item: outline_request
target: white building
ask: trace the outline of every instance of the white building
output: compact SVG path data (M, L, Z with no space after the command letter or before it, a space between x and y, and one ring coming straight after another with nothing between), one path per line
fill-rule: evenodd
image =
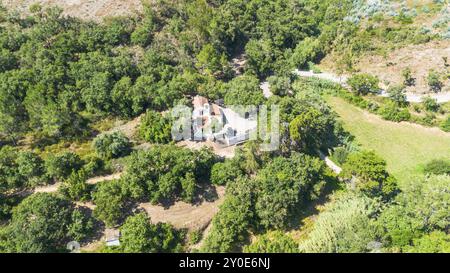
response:
M238 144L249 140L252 135L256 133L257 127L257 121L256 116L249 112L254 112L256 115L256 109L246 112L242 111L242 115L231 109L222 107L214 103L210 104L206 98L197 95L193 100L193 104L194 108L192 117L193 137L194 141L202 141L207 140L219 142L228 146Z

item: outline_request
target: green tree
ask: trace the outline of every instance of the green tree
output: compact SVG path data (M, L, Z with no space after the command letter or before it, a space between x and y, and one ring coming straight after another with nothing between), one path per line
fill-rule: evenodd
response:
M76 154L72 152L63 152L58 154L54 155L53 154L48 157L45 162L46 169L49 176L55 179L64 179L68 177L73 171L77 171L81 169L84 163L80 157Z
M412 76L412 72L410 68L406 68L402 70L403 84L406 86L414 86L415 84L416 79Z
M319 148L326 145L330 130L333 131L333 125L334 120L330 120L327 115L325 115L317 109L310 106L307 110L300 114L292 120L289 124L289 128L290 138L295 142L297 146L300 151L309 152L314 151Z
M132 145L128 138L124 134L120 132L115 132L110 134L102 134L96 137L93 142L93 146L97 154L102 157L106 159L117 158L129 155L131 152Z
M402 192L395 198L395 203L383 211L378 220L380 226L383 230L383 240L386 246L393 248L404 248L408 249L412 242L425 234L435 231L447 231L449 227L450 212L448 210L446 205L450 199L449 189L450 185L450 177L446 175L440 176L431 176L423 178L417 178L402 187Z
M439 92L442 90L443 84L441 80L440 75L435 71L434 70L430 70L427 77L427 82L431 92Z
M423 98L422 99L422 103L424 106L424 108L428 111L432 112L436 112L440 109L440 105L438 104L437 100L428 96L427 96Z
M270 86L270 90L272 94L280 96L284 96L288 95L291 90L291 81L290 77L286 76L271 76L267 79Z
M398 191L398 187L395 178L389 175L389 174L386 170L386 162L371 151L363 151L350 154L342 167L342 177L343 177L351 181L355 188L361 191L371 197L378 196L382 196L388 199L393 197Z
M395 102L398 106L405 106L408 104L404 86L398 85L400 86L392 86L388 88L388 90L389 98Z
M235 180L240 176L244 175L244 173L236 162L232 160L227 160L224 162L219 162L213 165L211 171L211 183L217 185L225 185L230 182Z
M94 216L99 219L103 221L107 226L111 227L115 226L119 223L123 216L123 210L126 204L126 196L123 192L122 187L122 182L119 180L114 180L112 181L108 181L97 184L96 188L92 194L93 201L96 206L94 210Z
M249 229L253 218L252 203L254 182L250 180L241 177L227 185L226 199L220 207L219 211L214 217L212 221L212 229L206 238L201 250L204 252L210 252L219 253L230 252L238 250L247 238Z
M255 211L259 224L267 229L279 229L288 227L290 221L296 212L310 201L317 199L320 195L325 185L324 168L324 164L319 160L303 154L293 153L290 158L278 157L268 164L257 174L255 193L256 191Z
M295 66L299 68L307 68L307 66L308 62L313 61L318 57L321 55L322 51L319 40L309 37L307 37L296 46L292 55L292 61Z
M170 224L160 223L155 225L150 223L150 220L145 213L139 213L132 216L129 216L120 228L121 236L121 250L128 253L150 253L173 252L180 252L182 249L183 234L173 228Z
M249 69L261 78L266 76L273 71L276 58L277 49L275 48L270 40L258 40L252 39L247 43L245 47L245 51L247 55L247 65Z
M413 240L413 246L405 247L404 252L415 253L450 253L450 235L444 232L440 231L434 231L429 234L423 236L419 238Z
M259 80L255 77L247 74L235 78L229 82L225 85L226 93L224 99L226 105L253 105L257 106L262 105L265 99L259 85Z
M145 140L151 143L161 143L159 144L169 143L172 139L171 131L172 129L172 123L170 119L155 111L148 110L141 120L141 124L139 128L139 135Z
M71 200L76 201L85 201L89 200L90 196L90 188L87 182L88 175L82 168L81 170L72 172L70 176L65 180L63 184L59 189L64 196Z
M9 251L14 252L55 252L64 251L67 242L74 238L70 228L74 223L72 216L76 211L69 202L55 195L46 193L37 193L23 200L13 211L12 221L8 227L10 248ZM78 233L76 239L85 239L85 235ZM82 226L86 225L88 230L87 220L83 220ZM75 217L81 219L81 214Z
M373 76L369 74L356 74L349 78L347 82L353 91L354 92L359 95L366 95L370 93L375 93L379 91L379 79L375 76Z

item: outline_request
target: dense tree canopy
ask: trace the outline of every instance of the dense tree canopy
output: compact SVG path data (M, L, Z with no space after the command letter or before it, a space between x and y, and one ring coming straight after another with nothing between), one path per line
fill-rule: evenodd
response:
M377 196L381 196L388 199L393 197L398 191L397 183L394 177L390 176L386 169L386 162L375 154L374 152L368 151L363 151L350 154L343 166L342 176L345 178L350 179L355 188L372 197Z
M69 202L54 195L45 193L38 193L27 198L14 209L11 222L7 229L7 252L56 252L65 251L66 243L72 240L79 240L84 238L89 234L89 230L92 226L88 219L77 210L73 208Z
M177 199L179 198L188 202L192 202L195 195L198 184L205 179L209 178L209 171L215 160L215 155L210 151L205 149L198 151L193 151L172 145L157 145L146 151L140 151L132 154L125 174L122 180L127 193L133 198L138 199L147 199L154 203Z
M448 231L450 221L450 213L447 207L450 198L449 189L449 185L450 177L445 175L440 176L432 176L425 178L416 179L408 184L398 196L395 200L395 204L385 210L380 217L379 223L385 232L383 238L387 246L401 248L405 247L408 251L412 250L409 246L413 243L418 244L425 243L426 238L420 240L419 238L434 231Z
M182 250L182 246L183 234L179 231L175 230L170 224L163 223L151 224L149 219L145 213L140 213L128 217L124 223L120 228L121 235L120 239L121 243L120 247L123 252L130 253L150 253L173 252L178 252Z

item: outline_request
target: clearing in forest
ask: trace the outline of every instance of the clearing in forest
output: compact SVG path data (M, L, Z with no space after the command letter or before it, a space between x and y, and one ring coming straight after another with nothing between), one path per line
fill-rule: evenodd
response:
M436 128L429 128L406 122L397 123L384 120L377 116L357 108L340 98L335 97L331 97L327 99L331 107L337 112L344 124L344 128L356 137L356 142L360 144L363 148L373 150L387 162L387 169L400 181L400 187L402 183L417 175L421 175L421 169L423 165L433 159L442 158L450 159L450 133L446 133Z

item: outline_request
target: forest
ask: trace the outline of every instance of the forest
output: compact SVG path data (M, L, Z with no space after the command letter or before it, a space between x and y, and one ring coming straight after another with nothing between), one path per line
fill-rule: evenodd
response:
M408 23L412 16L404 12L395 16L397 24L391 27L375 24L365 30L357 20L349 20L359 1L341 0L159 0L146 3L140 15L105 18L101 23L65 16L60 8L32 5L26 16L0 6L0 253L22 252L41 253L67 252L66 243L75 241L85 244L97 239L102 228L120 229L120 246L101 245L93 252L160 252L340 253L353 252L450 252L450 158L436 158L425 165L418 176L405 182L388 171L386 160L374 151L362 147L344 127L338 115L328 103L328 96L338 96L364 109L371 109L387 120L398 122L410 119L402 87L391 89L388 103L375 106L365 98L380 84L375 76L354 72L353 63L367 52L375 52L377 43L398 47L443 39L439 34L426 32ZM172 138L171 129L174 121L167 113L177 105L191 106L191 100L197 94L212 100L223 99L225 105L279 105L281 114L281 143L278 151L266 152L260 149L261 139L237 146L233 158L224 158L208 148L194 149L179 146ZM152 215L138 208L141 203L169 207L178 202L197 204L206 190L225 186L225 198L211 221L209 233L178 228L168 223L152 222ZM354 74L348 82L352 92L347 94L340 85L323 80L301 78L291 72L295 69L311 69L329 54L340 55L336 65L340 71ZM134 135L110 130L115 120L140 121ZM323 152L342 168L341 174L334 173L320 157ZM449 112L441 110L443 118L431 120L444 130L450 126ZM265 97L259 86L264 79L270 83L273 96ZM440 75L430 75L431 88L441 88L444 83ZM242 72L234 69L233 58L247 59ZM118 173L122 175L97 183L89 183L90 179ZM439 113L435 100L422 103L434 113ZM38 192L36 188L59 185L55 192ZM442 7L446 1L435 1L433 7ZM201 241L201 248L192 247Z

